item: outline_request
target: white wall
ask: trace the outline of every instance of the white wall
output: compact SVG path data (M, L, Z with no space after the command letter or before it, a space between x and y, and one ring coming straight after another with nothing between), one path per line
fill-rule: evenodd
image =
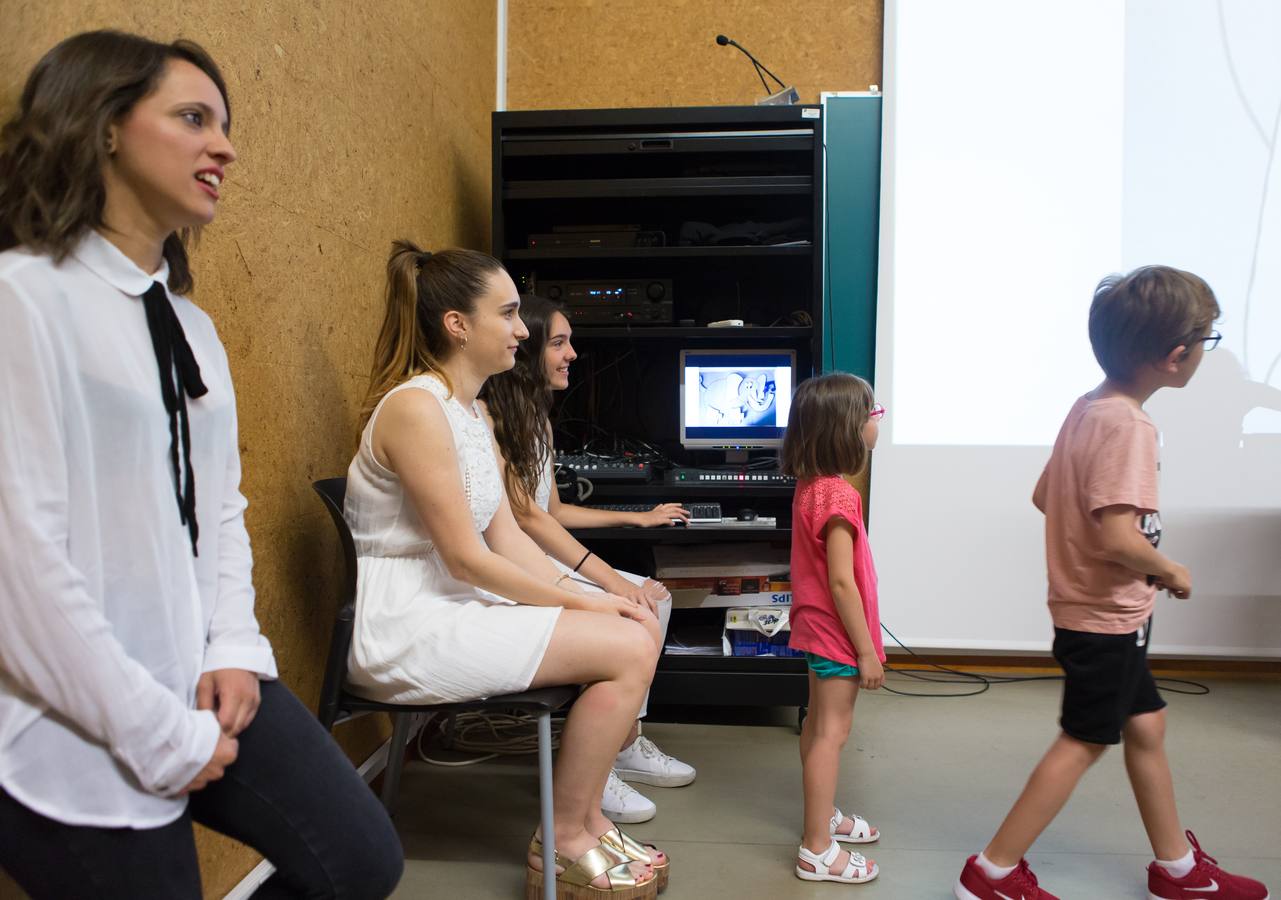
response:
M1160 392L1147 406L1162 431L1162 549L1192 568L1195 594L1191 601L1158 600L1153 652L1281 657L1281 195L1281 5L1246 2L1074 0L1070 2L887 0L885 52L886 128L876 387L889 412L871 474L871 538L880 571L883 619L913 646L985 650L1042 650L1049 646L1041 520L1028 498L1071 401L1102 379L1088 346L1086 316L1094 284L1108 273L1160 262L1196 271L1214 286L1225 313L1218 326L1226 337L1186 390Z

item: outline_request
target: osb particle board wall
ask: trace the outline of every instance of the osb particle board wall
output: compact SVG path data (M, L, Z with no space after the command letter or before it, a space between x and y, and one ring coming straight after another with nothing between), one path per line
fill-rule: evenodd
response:
M742 44L785 82L796 87L804 103L817 102L820 91L863 90L881 80L883 0L803 0L793 4L754 0L509 0L507 105L510 110L751 104L765 94L749 60L734 48L715 45L715 36L722 32Z
M211 314L227 347L237 389L248 525L255 553L258 617L275 647L282 678L312 709L315 705L334 606L337 544L327 517L308 486L313 479L344 473L355 443L356 420L381 314L382 271L391 239L407 235L429 248L457 245L487 249L489 229L489 116L494 104L495 4L486 0L460 2L385 0L357 7L341 0L224 3L215 9L177 0L26 3L4 0L0 38L0 118L11 114L28 71L42 53L63 37L82 30L111 26L167 41L182 35L200 41L222 66L232 100L232 139L240 158L230 169L217 221L206 231L194 256L197 302ZM202 834L200 848L206 896L219 898L258 862L255 854L229 841ZM364 759L385 735L385 723L370 718L339 729L338 736L353 760Z

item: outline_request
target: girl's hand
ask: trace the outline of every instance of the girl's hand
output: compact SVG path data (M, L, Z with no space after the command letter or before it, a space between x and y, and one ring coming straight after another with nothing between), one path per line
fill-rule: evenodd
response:
M646 512L642 513L636 513L638 524L643 527L665 526L672 524L674 520L680 520L687 525L692 513L678 503L663 503Z
M646 579L642 586L645 591L647 596L652 602L655 614L657 614L657 603L662 601L671 599L670 591L662 583L652 579Z
M647 604L642 601L610 593L584 595L591 599L588 608L594 611L614 614L640 622L644 623L651 614Z
M858 660L859 664L860 687L866 690L876 690L884 685L884 671L883 666L874 654L869 654L865 657L861 655Z
M647 579L640 586L624 579L619 578L621 583L614 591L617 595L640 603L656 617L658 616L658 605L660 601L670 598L670 594L662 584L651 579Z

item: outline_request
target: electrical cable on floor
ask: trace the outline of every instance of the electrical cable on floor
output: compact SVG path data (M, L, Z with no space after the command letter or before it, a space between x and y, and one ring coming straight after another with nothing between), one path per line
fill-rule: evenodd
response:
M926 661L915 651L906 645L882 622L882 628L898 646L922 664L948 677L941 677L933 673L909 671L886 665L885 670L908 678L938 684L948 684L974 686L973 690L949 692L920 692L899 690L885 685L881 689L900 696L919 697L960 697L975 696L989 690L993 685L1040 681L1062 681L1065 675L1003 675L967 672ZM1166 677L1155 677L1155 681L1159 690L1171 693L1198 696L1210 693L1210 687L1196 681Z
M430 757L423 743L425 734L440 729L424 727L418 733L416 748L419 759L432 765L447 767L460 767L478 764L505 755L520 755L538 753L537 717L517 710L507 713L480 711L458 713L454 716L452 745L450 750L481 755L457 760L445 760ZM560 723L552 719L552 744L554 750L559 744ZM441 719L441 725L447 724L448 719Z

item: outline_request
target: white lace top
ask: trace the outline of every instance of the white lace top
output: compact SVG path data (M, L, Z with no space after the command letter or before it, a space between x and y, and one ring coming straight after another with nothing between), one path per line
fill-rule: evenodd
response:
M545 511L549 510L551 493L555 489L553 464L550 454L545 461L538 483L534 499L537 505Z
M452 431L467 501L477 533L484 532L502 502L503 486L488 424L475 404L465 408L434 374L422 374L412 378L388 392L375 410L361 437L361 446L348 476L361 482L359 491L349 482L345 516L351 525L358 555L380 557L420 556L434 551L412 503L403 491L398 477L375 458L372 448L372 434L377 417L389 397L403 390L420 389L433 394L440 403Z

